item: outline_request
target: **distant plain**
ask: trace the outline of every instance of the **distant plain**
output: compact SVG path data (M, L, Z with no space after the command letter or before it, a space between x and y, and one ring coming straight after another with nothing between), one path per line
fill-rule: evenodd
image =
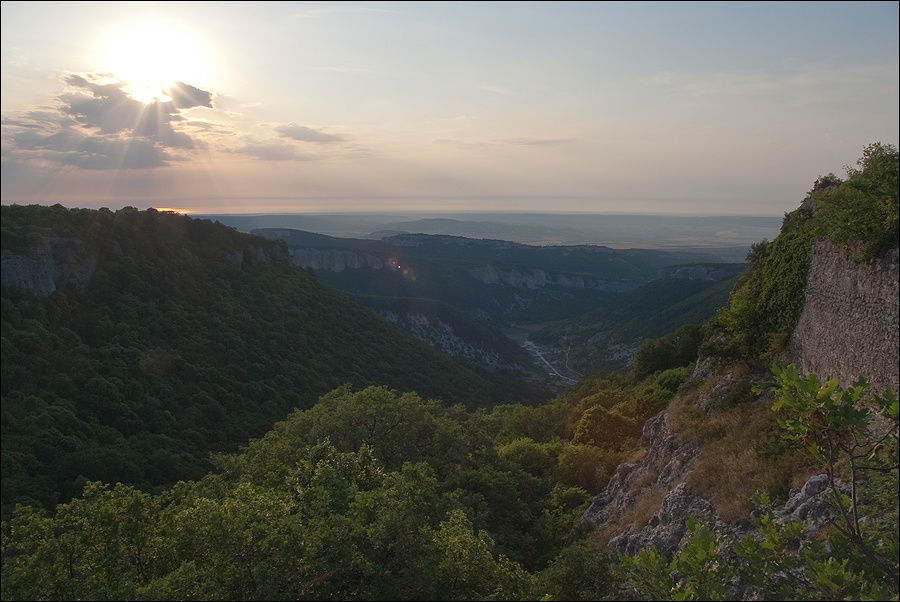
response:
M377 238L400 233L438 234L471 238L504 240L535 245L570 245L591 244L623 249L628 248L700 250L718 255L723 261L743 261L749 246L763 239L772 240L778 233L783 217L767 216L703 216L642 214L536 213L407 213L386 213L246 214L196 215L192 217L211 219L245 232L260 228L289 228L348 238Z

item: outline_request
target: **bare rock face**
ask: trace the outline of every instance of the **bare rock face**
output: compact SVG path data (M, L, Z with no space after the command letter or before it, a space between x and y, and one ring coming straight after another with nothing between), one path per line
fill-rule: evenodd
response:
M389 258L379 256L371 253L337 249L325 249L290 247L290 254L291 262L299 267L336 272L341 272L347 269L354 269L367 268L379 270L397 269L396 261L392 264Z
M791 359L803 373L816 373L822 381L834 377L844 387L851 385L861 375L865 375L876 392L883 392L887 387L897 391L900 368L900 331L898 327L898 250L894 249L877 261L866 264L854 262L846 250L832 243L820 241L814 244L805 293L805 304L790 342Z
M683 480L690 468L691 463L700 455L700 448L691 443L679 443L677 435L670 427L666 411L649 420L644 426L641 442L646 454L637 461L620 465L608 484L607 490L596 497L581 519L578 529L582 533L607 526L619 525L608 545L620 551L632 554L643 548L654 547L659 551L667 554L677 549L685 532L687 518L711 514L712 508L708 502L690 492ZM640 503L662 496L658 509L649 508L644 511L653 513L649 518L634 515ZM638 528L629 518L647 522Z
M680 266L671 270L668 274L670 277L688 280L695 280L717 282L728 279L734 276L733 272L712 266L706 265L693 265L691 266Z
M2 287L7 288L20 288L30 291L39 297L47 297L59 288L71 284L81 291L85 290L95 271L97 262L96 256L85 252L82 240L71 238L43 237L39 245L24 253L19 253L6 249L2 249Z
M802 521L806 522L811 533L816 533L828 522L832 515L832 492L829 486L827 474L818 474L810 477L804 485L798 490L791 491L789 498L783 505L775 509L773 513L778 520L785 521ZM849 493L849 487L839 480L836 484L838 490L845 494Z
M463 359L489 372L494 373L501 371L524 375L528 374L527 368L521 365L505 362L498 351L467 341L456 333L451 325L437 318L430 318L424 314L415 312L401 313L389 310L376 312L390 322L413 334L419 340L451 356Z
M498 268L492 265L485 265L468 269L468 275L485 284L494 285L502 285L533 290L538 288L555 287L585 289L621 293L633 289L635 284L627 282L621 282L586 279L582 276L552 273L548 273L540 269L512 269Z

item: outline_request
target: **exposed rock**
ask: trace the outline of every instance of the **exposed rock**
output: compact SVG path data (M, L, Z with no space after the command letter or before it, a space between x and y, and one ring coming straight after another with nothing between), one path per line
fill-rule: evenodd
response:
M490 265L486 265L469 269L467 273L472 277L485 284L494 285L505 285L520 288L534 289L555 286L565 288L589 289L599 291L621 293L630 290L635 287L635 283L586 279L581 276L573 275L548 273L540 269L525 270L521 269L505 269Z
M670 427L667 412L662 412L644 424L641 441L645 454L637 461L620 465L608 484L606 491L597 496L582 517L578 528L581 533L600 527L616 526L617 530L608 544L622 552L632 553L644 547L653 546L662 553L670 553L676 548L684 533L687 518L711 512L709 503L690 492L683 481L692 462L699 456L700 448L691 443L679 443L677 435ZM653 512L643 527L636 529L634 523L620 524L621 519L632 517L639 498L665 491L659 510Z
M74 238L42 237L40 244L25 253L17 253L7 249L2 249L2 287L7 288L22 288L30 291L40 297L49 297L55 290L71 284L81 291L85 290L95 271L97 262L96 255L85 252L83 241Z
M668 273L669 277L690 280L695 280L717 282L729 279L735 275L734 272L713 266L703 265L689 265L687 266L681 266L671 269Z
M396 261L392 266L390 260L371 253L356 252L347 250L290 247L290 254L291 262L299 267L337 272L341 272L347 269L369 268L378 270L385 269L396 269Z
M810 533L817 533L829 520L832 516L832 492L829 486L827 474L818 474L810 477L804 485L798 490L792 490L788 500L784 504L773 511L774 516L781 521L803 521L807 523ZM836 485L839 491L845 494L849 493L849 488L842 481L837 481Z
M855 263L847 251L831 243L817 242L813 247L804 308L789 345L790 358L805 372L814 372L822 378L835 378L846 387L860 375L866 375L875 390L898 389L898 331L898 250L894 250L874 263ZM680 443L670 424L667 410L645 423L641 441L644 456L618 467L604 492L596 496L577 527L580 533L601 529L612 547L629 555L649 546L668 557L684 545L687 519L704 517L717 533L732 542L755 531L750 524L727 524L718 518L711 503L689 489L687 478L702 450L692 443ZM804 521L812 534L818 532L832 517L832 491L826 474L812 475L800 489L791 492L787 501L772 511L778 521ZM699 358L692 377L697 380L716 379L690 402L708 417L716 408L747 389L748 383L765 378L731 371L716 376L710 358ZM703 276L688 269L681 277ZM837 481L837 488L846 492L846 485Z
M634 555L642 549L653 548L662 553L668 555L681 547L686 531L686 517L701 517L713 515L712 506L705 500L689 491L686 484L682 482L666 494L658 511L651 516L645 527L635 533L633 523L624 534L612 537L609 541L609 546L629 555Z
M620 465L603 493L595 497L578 525L578 532L583 533L605 528L610 535L607 545L621 552L632 555L643 549L652 547L665 556L669 556L686 544L686 521L693 517L707 521L717 533L732 543L753 532L752 525L726 523L719 518L710 502L690 490L686 481L694 460L700 455L701 449L692 443L678 443L677 435L668 425L668 412L664 412L645 423L641 441L645 454L637 461ZM811 533L817 533L832 517L827 474L812 475L799 490L792 491L787 501L772 511L778 521L805 521ZM659 498L658 506L640 509L644 516L636 516L641 504ZM838 486L842 491L847 488L839 481Z
M439 349L446 354L464 359L473 364L490 372L504 371L527 375L528 371L524 367L514 363L504 362L499 352L495 350L471 343L456 334L452 326L439 319L432 320L427 316L421 313L410 313L400 314L390 310L378 312L382 317L406 330L423 342Z
M835 377L846 388L861 375L865 375L875 391L880 392L887 388L897 391L900 378L900 331L898 327L898 250L894 249L877 261L867 264L854 262L849 253L833 243L819 241L814 244L806 287L804 307L790 342L791 359L803 373L816 373L823 380Z

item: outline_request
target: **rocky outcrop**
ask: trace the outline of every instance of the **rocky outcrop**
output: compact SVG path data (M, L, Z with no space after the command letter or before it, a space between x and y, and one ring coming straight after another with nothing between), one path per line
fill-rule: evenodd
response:
M674 278L697 281L719 282L734 277L735 275L734 271L710 265L689 265L675 267L668 271L667 275Z
M2 249L2 287L7 288L19 288L27 290L40 297L48 297L56 290L68 285L73 285L79 290L84 291L96 270L97 256L84 250L84 242L76 238L42 237L39 244L24 252L16 252L9 249Z
M412 334L421 341L440 350L448 355L463 359L474 365L490 372L504 371L522 375L528 373L527 369L523 366L505 361L498 351L466 341L455 332L452 326L437 318L431 318L421 313L401 313L388 310L376 312L381 316Z
M826 523L830 515L831 492L828 483L828 477L825 473L811 476L800 489L791 491L789 498L783 505L775 509L773 513L778 519L785 521L802 521L806 522L811 533L817 533ZM836 488L846 494L849 493L849 488L842 482L836 482Z
M347 269L369 268L378 270L385 269L396 269L396 262L391 263L389 259L373 254L346 250L290 247L291 262L299 267L336 272L341 272Z
M575 275L558 274L548 273L540 269L508 269L500 268L490 265L474 267L467 271L468 275L485 284L492 285L505 285L520 288L534 289L552 286L567 288L588 289L606 292L623 293L635 287L635 283L608 281L589 279Z
M894 250L872 263L856 263L848 251L832 243L818 241L813 247L805 294L805 304L790 342L791 359L803 373L816 373L821 379L835 378L845 387L850 385L861 375L865 375L876 392L889 388L897 392L900 352L898 321L898 250Z
M586 533L600 529L608 532L608 546L632 556L642 549L653 548L662 555L669 556L686 544L686 521L693 516L704 521L733 543L754 531L750 523L737 524L721 520L710 502L691 490L687 481L693 463L700 455L702 449L691 443L679 443L677 434L670 426L667 412L662 412L645 424L641 441L645 454L637 461L620 465L603 493L595 497L578 525L578 532ZM816 533L828 522L831 510L827 474L811 476L802 487L791 491L785 503L772 509L776 519L784 521L804 521L811 533ZM723 394L722 390L710 393L711 398Z
M631 554L643 548L654 547L661 552L668 553L677 548L685 532L685 522L688 517L707 515L711 512L710 504L690 492L684 482L692 463L700 454L700 448L692 443L679 443L677 434L670 426L668 413L663 411L644 425L641 441L643 456L634 462L622 464L617 469L604 492L595 497L580 521L579 531L588 532L598 528L612 527L613 533L608 544L620 551ZM649 503L659 504L655 510Z

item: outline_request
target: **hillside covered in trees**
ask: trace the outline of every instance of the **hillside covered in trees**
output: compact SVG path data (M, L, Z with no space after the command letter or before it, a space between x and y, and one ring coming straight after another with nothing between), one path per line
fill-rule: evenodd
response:
M208 599L888 599L898 594L898 401L893 391L873 391L864 380L844 387L778 366L803 306L811 245L819 238L839 243L862 265L898 247L898 152L894 147L872 144L844 182L832 175L819 179L800 209L786 216L780 237L757 245L728 305L702 328L687 327L640 345L629 374L595 374L544 404L499 403L487 409L491 386L462 373L442 375L451 386L459 376L470 387L433 394L431 372L405 387L387 381L388 372L332 389L315 403L306 403L235 453L213 455L213 471L153 493L136 482L86 482L81 496L52 508L21 504L3 524L3 598ZM6 395L22 397L12 425L27 421L40 398L26 395L28 363L48 349L36 346L49 332L7 341L7 334L49 323L61 298L75 304L82 294L77 277L69 293L40 299L28 293L4 301L4 430L8 422ZM285 279L276 249L247 238L243 261L225 260L213 291L232 288L242 265L259 261L249 298L256 299L273 283L263 277L270 270ZM809 475L822 475L816 528L784 511ZM656 458L670 461L645 425L675 429L668 441L695 454L658 471L641 470ZM679 529L671 547L622 548L628 538L674 522ZM708 502L680 508L666 506L676 482L666 477L689 465L690 472L676 487ZM91 333L70 328L88 346L106 347L116 330ZM158 251L206 264L198 248L170 245ZM40 230L19 230L9 239L12 250L32 245ZM124 400L143 392L124 371L116 375ZM135 229L110 248L112 257L127 257ZM613 499L623 502L611 523L585 520L608 511ZM66 423L55 423L54 430L34 429L66 440ZM240 338L220 348L203 347L203 353L226 353ZM46 305L45 314L23 314L24 308ZM3 470L19 459L4 449ZM100 356L96 371L117 365ZM155 293L140 288L134 304ZM143 221L168 217L134 212ZM19 379L7 390L7 370ZM44 410L42 414L69 419L63 412ZM107 388L89 399L106 400ZM191 329L171 329L168 339ZM137 312L153 314L147 302Z
M347 382L359 388L373 383L455 400L470 407L540 396L526 385L480 373L454 361L362 309L303 270L290 266L283 246L206 221L152 211L67 210L59 206L7 206L2 209L3 272L2 321L2 495L4 516L14 502L31 499L50 507L80 492L85 480L122 481L147 489L201 476L209 470L208 452L232 451L252 437L258 437L292 409L310 407L324 393Z

